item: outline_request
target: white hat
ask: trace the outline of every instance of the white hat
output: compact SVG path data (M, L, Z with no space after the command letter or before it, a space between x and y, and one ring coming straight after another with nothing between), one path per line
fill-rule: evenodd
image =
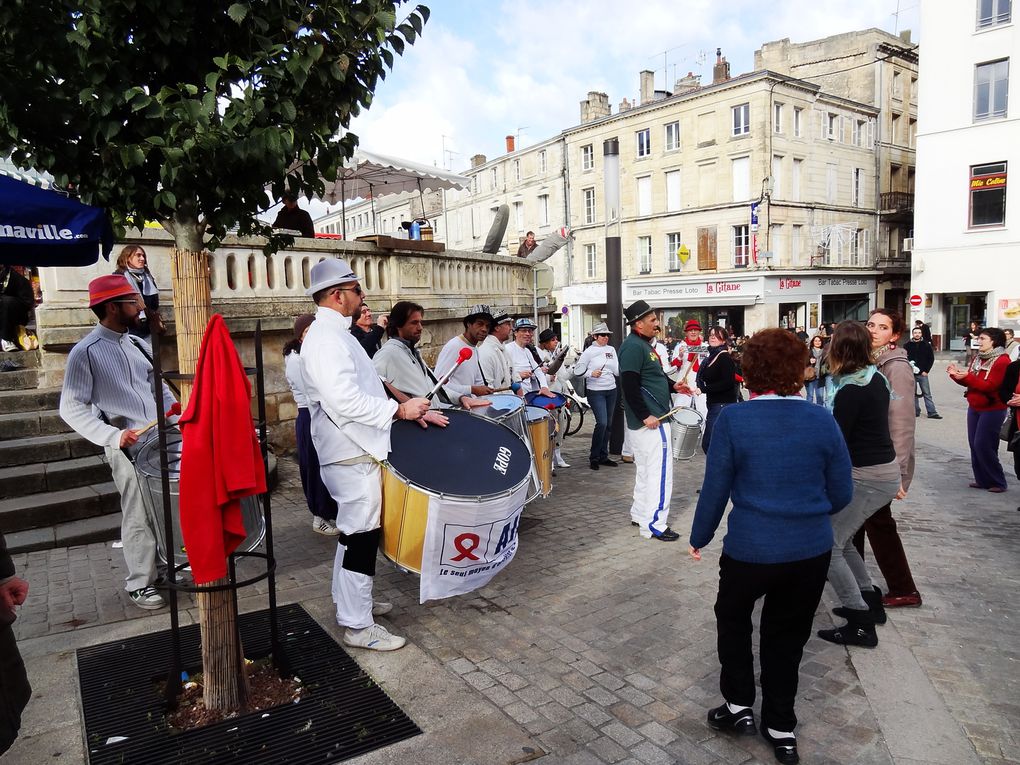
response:
M358 276L354 274L348 263L342 259L330 258L318 263L311 268L310 275L311 284L305 291L306 295L310 297L321 290L338 285L359 280Z
M613 334L605 322L600 322L593 327L590 333L593 337L599 335L609 335Z

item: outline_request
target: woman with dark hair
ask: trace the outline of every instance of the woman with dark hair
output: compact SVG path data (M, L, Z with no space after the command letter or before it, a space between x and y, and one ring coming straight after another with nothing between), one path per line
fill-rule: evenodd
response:
M725 330L717 325L709 329L707 340L709 348L708 356L701 361L697 374L695 386L706 394L707 410L702 446L703 451L708 454L714 424L723 408L731 404L737 403L737 389L735 385L736 368L728 347L728 340Z
M338 511L337 504L322 481L319 468L319 461L312 439L310 426L311 422L300 357L301 346L305 335L315 318L315 314L304 314L297 318L294 325L294 336L283 348L285 363L285 375L292 392L297 409L295 424L296 443L301 483L309 510L312 514L312 529L317 533L329 536L337 536L340 532L335 523Z
M145 306L145 311L140 317L140 328L136 330L128 329L131 333L141 337L149 337L152 327L157 327L161 321L158 313L159 305L159 291L150 271L147 266L147 256L143 247L131 244L124 247L117 259L115 273L125 275L141 295Z
M987 328L980 330L976 355L968 370L962 370L951 363L947 372L954 382L967 388L965 396L968 403L968 437L974 481L969 484L971 488L985 489L996 494L1006 491L1006 481L998 455L999 431L1002 425L1007 407L999 395L999 390L1003 383L1010 362L1005 350L1006 339L1003 330L996 328Z
M795 704L800 660L824 586L831 556L833 535L830 517L850 502L852 493L851 466L846 444L833 418L824 409L810 405L800 395L807 358L807 346L786 330L770 329L755 334L744 346L741 369L752 400L726 407L716 419L707 462L712 468L706 471L690 535L690 554L696 561L714 536L728 503L732 501L720 563L719 590L715 606L723 704L708 712L708 726L751 736L757 731L752 708L756 693L752 647L752 613L758 600L764 598L760 628L760 655L762 695L761 731L781 763L798 763ZM778 433L782 432L784 449L775 448Z
M890 384L872 361L870 332L857 322L847 321L838 325L829 344L827 364L830 372L827 395L828 405L846 441L853 468L853 499L833 520L833 552L827 575L842 605L834 612L848 620L844 626L817 632L820 638L837 644L876 647L878 640L874 625L885 621L881 601L881 591L874 587L860 554L853 544L853 536L873 514L892 500L900 489L900 472L889 428Z
M806 381L807 400L820 406L825 405L825 375L823 371L823 363L826 355L825 338L820 334L816 334L810 339L809 346L808 367L813 370L813 378Z
M894 498L904 499L911 485L915 464L915 434L916 420L913 409L916 383L913 368L905 350L896 344L906 328L902 316L893 310L883 308L873 310L865 326L871 336L872 359L892 387L889 405L889 429L900 471L900 489ZM865 523L863 529L855 535L854 544L860 554L864 556L864 537L866 533L877 563L886 582L887 590L881 601L884 608L917 607L923 603L914 581L889 503L878 510ZM884 614L876 609L875 616L878 623L884 622Z

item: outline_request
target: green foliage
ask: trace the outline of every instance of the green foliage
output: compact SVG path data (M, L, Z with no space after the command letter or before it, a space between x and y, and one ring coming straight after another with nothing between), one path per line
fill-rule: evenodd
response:
M172 0L4 0L0 5L0 156L11 153L16 163L52 173L60 185L73 185L86 203L110 208L118 226L157 220L175 235L179 246L202 244L212 247L235 225L241 235L270 234L256 216L267 205L266 186L277 199L287 186L306 194L320 194L357 145L357 136L346 131L352 118L371 103L373 91L407 45L413 43L429 16L428 8L418 5L399 21L397 11L406 0L272 0L239 2ZM274 236L268 250L288 241Z

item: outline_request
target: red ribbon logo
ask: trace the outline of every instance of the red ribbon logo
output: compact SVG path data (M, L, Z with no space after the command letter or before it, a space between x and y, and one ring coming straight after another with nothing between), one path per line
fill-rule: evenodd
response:
M480 544L480 538L477 534L471 533L464 533L454 538L453 543L456 549L460 554L452 558L450 562L457 562L465 559L475 561L479 560L478 556L474 555L473 552Z

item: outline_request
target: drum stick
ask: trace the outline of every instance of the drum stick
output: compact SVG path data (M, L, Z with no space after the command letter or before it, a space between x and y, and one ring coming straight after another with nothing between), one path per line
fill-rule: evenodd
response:
M181 406L179 402L175 402L165 414L165 417L169 417L181 414ZM137 436L141 436L150 430L158 424L158 419L155 419L139 430L135 431Z
M660 422L670 417L680 411L689 407L685 406L679 406L670 410L657 418Z
M136 435L140 436L144 434L153 428L158 424L158 420L153 420L141 429L135 431Z
M440 377L431 391L427 394L426 399L431 401L440 389L450 378L460 365L472 356L473 352L471 348L462 348L456 362L450 370Z

